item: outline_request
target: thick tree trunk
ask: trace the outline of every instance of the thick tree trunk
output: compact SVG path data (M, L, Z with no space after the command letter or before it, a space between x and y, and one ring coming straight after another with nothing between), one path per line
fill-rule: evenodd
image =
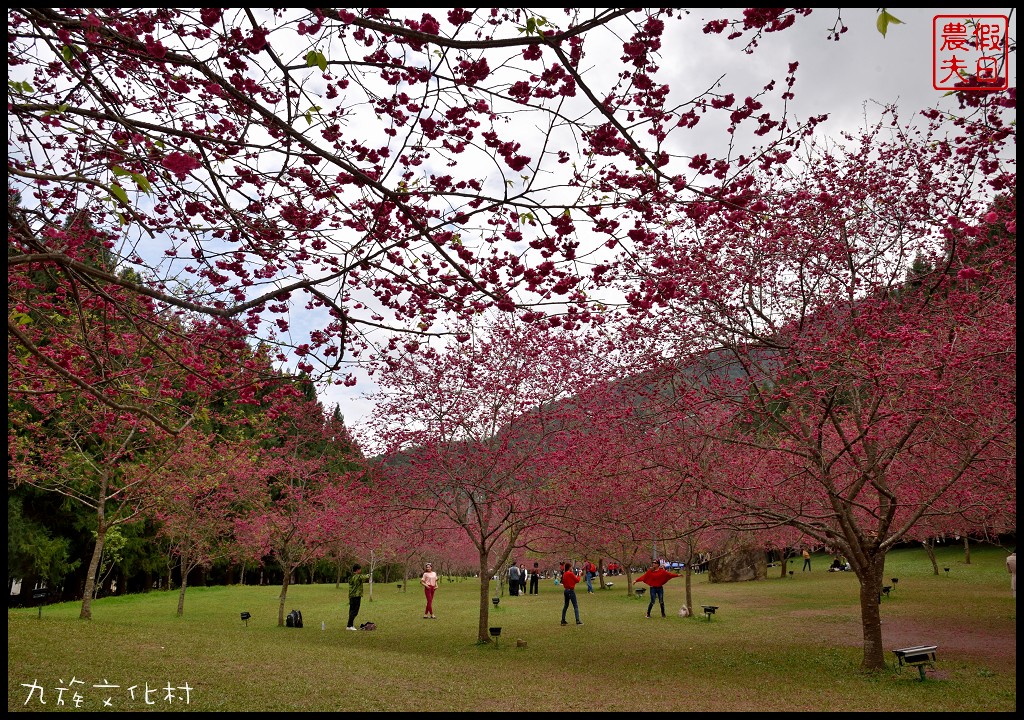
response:
M489 608L491 600L489 591L490 577L488 570L488 563L489 557L485 555L479 556L480 578L479 605L478 644L489 644L491 640L489 632Z
M780 578L786 578L789 564L789 559L785 548L781 549L780 572Z
M966 565L971 565L969 537L965 535L963 536L964 554L964 561Z
M85 585L83 593L83 600L80 615L80 619L92 619L91 607L96 583L96 579L103 550L107 528L103 525L101 520L97 530L96 542L85 579Z
M179 595L177 609L177 616L179 617L183 616L183 612L186 589L187 589L187 573L183 572L182 582L179 591Z
M279 627L285 626L285 606L291 572L286 568L282 580L282 588L279 601Z
M188 555L183 553L180 557L180 562L182 578L179 594L177 609L177 617L183 616L183 612L185 595L188 584L188 578L190 565Z
M931 562L933 567L933 571L935 575L939 575L939 569L934 549L934 538L929 538L921 542L924 548L928 557Z
M881 670L886 669L880 617L880 598L883 579L885 555L883 554L872 559L869 566L862 568L855 568L860 584L860 600L862 620L863 644L863 658L861 668L865 670Z

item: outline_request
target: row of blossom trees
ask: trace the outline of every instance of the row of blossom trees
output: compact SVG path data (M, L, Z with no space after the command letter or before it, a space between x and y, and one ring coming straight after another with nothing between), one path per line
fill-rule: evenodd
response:
M444 350L416 345L382 365L377 419L387 454L368 474L338 418L325 417L313 399L296 392L277 393L258 415L237 412L248 403L258 407L245 373L270 374L241 343L221 344L223 381L202 394L177 367L154 366L144 341L131 356L131 331L82 322L81 344L106 348L80 358L82 369L105 373L110 356L136 401L169 393L187 398L216 433L187 429L173 437L132 413L114 416L108 404L89 404L70 391L46 391L29 353L13 368L26 389L33 380L40 392L22 392L10 433L14 479L61 492L91 506L97 512L97 543L88 578L94 579L106 531L147 512L156 514L184 569L178 608L182 613L188 571L230 551L278 557L285 570L278 621L282 621L291 572L339 545L355 548L368 533L397 556L416 554L411 538L449 538L444 550L473 546L481 583L478 639L487 642L489 579L517 549L596 551L628 566L653 543L675 543L688 559L727 529L760 532L765 545L786 544L766 532L783 526L846 554L860 581L866 668L879 665L882 645L877 601L886 553L899 541L956 528L1010 529L1014 522L1014 204L1008 200L971 204L978 219L932 238L926 231L935 184L891 190L904 198L918 191L920 228L904 234L894 257L885 208L899 205L881 191L853 195L874 162L883 178L888 149L874 137L877 146L846 160L859 177L832 176L832 197L876 206L852 241L849 224L834 249L821 242L822 214L799 210L807 193L779 194L787 205L782 249L759 254L757 268L727 270L749 283L771 277L773 294L749 286L729 297L709 297L709 287L728 288L734 279L662 300L659 312L587 335L499 316L486 327L470 327ZM46 335L34 318L84 306L101 315L103 302L63 303L38 286L25 293L23 331ZM704 241L734 237L736 218L725 229L706 221ZM774 304L787 295L799 313L750 305L752 296ZM845 265L815 259L812 255L845 252ZM204 336L197 325L179 332L178 342ZM816 287L803 267L828 268ZM918 260L912 278L899 273L907 256ZM83 618L90 615L91 586L83 597ZM397 526L405 531L404 551L395 540ZM802 294L779 287L789 277ZM754 230L772 232L765 216ZM693 335L694 318L709 322ZM797 248L802 231L812 240ZM684 256L692 264L699 245Z
M876 597L886 553L895 543L941 529L1015 524L1015 190L1013 92L962 91L958 113L927 112L906 125L892 112L859 136L811 143L822 116L801 121L787 114L799 64L795 61L757 92L665 81L661 50L696 17L673 8L570 9L546 17L527 9L450 9L442 17L384 9L275 9L20 8L8 11L9 476L92 507L97 541L86 583L93 583L110 528L156 513L187 567L233 544L278 557L289 570L324 554L380 552L412 563L416 540L445 537L461 563L471 551L481 578L479 640L487 641L488 578L519 548L600 550L626 564L652 542L671 542L692 554L725 530L756 532L773 548L807 537L845 551L860 580L865 669L884 666ZM339 426L279 366L350 385L353 366L372 358L384 391L376 418L381 461L364 467ZM789 31L809 9L754 8L698 26L710 37L726 31L752 53L765 33ZM722 151L693 149L710 118L721 118Z
M358 528L364 513L343 511L358 498L352 473L361 458L338 416L326 418L309 385L274 370L265 348L250 348L243 329L231 321L207 322L128 293L120 283L70 271L56 271L44 261L28 261L29 248L14 243L8 253L18 261L9 265L8 428L9 482L55 494L92 515L86 521L94 536L84 578L81 617L90 619L108 538L121 538L121 528L150 519L182 569L177 613L182 614L190 572L223 557L254 561L270 555L283 565L286 580L281 599L283 608L288 578L297 566L316 560L326 543ZM57 234L85 267L101 270L111 278L132 278L108 251L109 239L79 212ZM24 227L23 208L12 202L8 224ZM101 401L82 388L83 383L102 395Z
M580 347L547 329L500 320L490 328L487 342L455 343L444 353L418 351L390 364L380 380L388 393L379 408L382 424L400 417L405 430L387 436L409 463L389 467L392 485L409 493L399 504L442 513L472 536L481 553L481 638L486 631L486 580L514 547L584 547L618 558L655 541L681 543L690 555L724 529L760 533L765 548L807 540L844 553L859 579L865 669L884 667L879 602L886 554L897 544L953 528L1011 532L1015 526L1015 214L1010 170L998 147L1008 137L995 111L967 127L975 131L953 140L941 134L938 122L919 137L893 121L810 156L793 175L766 174L756 187L757 210L695 213L686 205L677 221L665 207L650 219L673 241L656 245L658 255L635 257L644 288L608 348L609 324ZM970 172L959 165L965 155L987 158Z

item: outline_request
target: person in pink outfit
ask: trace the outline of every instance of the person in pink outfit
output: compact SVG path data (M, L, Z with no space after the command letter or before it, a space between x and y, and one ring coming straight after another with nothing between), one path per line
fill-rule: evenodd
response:
M437 619L433 612L433 600L438 584L438 576L433 570L432 563L426 563L424 572L421 577L420 582L424 589L426 600L426 607L423 619Z
M663 586L672 578L679 577L679 574L670 572L663 568L657 560L652 560L651 564L648 570L636 579L634 583L641 582L647 584L650 588L650 600L646 616L649 620L653 608L656 596L659 601L662 618L666 617L664 599L664 595Z

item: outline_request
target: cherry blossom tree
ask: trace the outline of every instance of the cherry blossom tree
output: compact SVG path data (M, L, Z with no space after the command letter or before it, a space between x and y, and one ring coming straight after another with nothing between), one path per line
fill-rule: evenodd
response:
M974 466L968 472L967 481L953 488L937 502L935 507L921 518L908 535L911 539L919 541L924 549L935 575L940 575L939 563L934 550L936 544L951 538L962 540L964 548L964 564L970 564L970 540L977 539L998 544L1001 536L1014 534L1016 527L1016 480L1008 475L1015 471L1015 445L1011 444L1004 447L1009 456L998 461L990 455L990 462ZM922 462L922 473L935 472L927 464ZM947 459L940 456L934 460L942 464Z
M259 485L261 497L257 506L234 524L239 544L255 559L271 556L282 566L283 578L279 601L278 626L284 626L287 594L296 569L320 558L339 543L354 546L364 525L370 524L373 518L364 504L361 462L347 429L311 398L297 397L267 410L259 438L265 445L251 464L257 469L254 479Z
M210 321L190 313L172 312L149 297L136 295L122 285L139 279L132 269L120 265L112 252L113 236L96 228L85 212L75 212L58 228L50 228L46 234L66 253L73 255L84 274L64 273L49 265L47 259L35 256L21 238L27 229L26 211L13 201L9 206L9 301L8 388L15 401L31 405L50 393L87 394L90 402L104 404L114 415L132 415L171 435L190 425L200 413L228 393L239 405L253 403L260 391L269 392L286 380L270 367L265 349L250 350L245 343L245 328L230 320Z
M96 512L96 541L83 595L82 618L90 618L94 583L108 530L140 517L152 501L146 491L160 467L175 451L173 435L225 400L240 408L254 403L259 395L273 392L271 384L286 384L285 378L271 369L265 355L246 346L242 329L231 321L213 323L171 313L165 314L145 297L133 296L117 283L60 275L41 262L9 263L9 331L8 358L10 474L15 483L25 483L69 497ZM87 217L78 212L54 232L84 266L112 275L116 270L105 235L97 231ZM8 215L13 237L23 224L23 214L16 204Z
M164 434L133 416L118 416L105 407L81 402L60 402L59 396L46 397L49 408L46 413L23 411L9 418L10 479L16 484L29 484L46 491L57 493L90 509L95 517L95 541L85 580L80 617L91 620L91 607L105 541L111 529L141 518L149 507L150 497L142 490L152 479L155 472L175 449Z
M673 497L673 490L653 480L657 473L648 461L645 433L650 429L635 417L636 398L644 393L637 383L622 381L592 386L574 400L587 422L574 435L571 453L560 462L559 482L553 490L552 505L543 521L532 528L525 543L529 549L552 553L560 560L589 557L607 558L626 569L622 590L629 596L632 592L632 566L647 566L660 535L651 531L651 514L660 512L661 505Z
M260 487L252 480L258 476L253 465L256 450L247 442L229 442L188 429L180 434L178 450L159 470L152 484L152 503L154 515L160 524L158 534L169 541L171 554L178 559L181 575L181 583L178 596L177 615L182 617L189 574L200 567L209 567L218 559L231 556L235 551L234 522L250 512L258 500Z
M721 441L753 451L733 453L706 487L747 515L750 527L786 524L846 555L860 582L865 670L885 667L879 605L886 553L927 516L951 509L945 499L983 494L976 482L980 476L1009 478L1014 464L1015 386L1015 210L1012 202L994 202L994 195L1015 188L1015 171L1000 148L1013 134L1001 114L1001 103L992 103L979 115L957 119L959 135L947 134L940 113L927 113L924 129L903 125L893 113L858 137L817 150L790 173L765 173L735 209L683 207L675 230L665 231L636 300L651 309L661 350L680 358L677 378L691 389L679 410ZM990 498L1014 496L1012 484Z
M545 15L525 9L451 9L439 14L385 9L21 8L8 10L8 183L24 205L9 233L9 278L29 285L35 272L45 272L75 299L74 287L107 286L121 289L109 311L122 323L135 322L136 306L151 303L158 312L144 323L151 336L176 311L234 320L303 373L354 384L351 364L364 361L378 331L439 333L451 315L468 317L485 308L529 308L535 321L550 313L578 324L601 312L587 291L602 284L610 265L601 248L646 245L627 217L670 195L713 198L712 185L686 176L692 163L719 171L732 160L682 154L685 138L707 116L727 118L729 139L747 128L773 146L804 131L783 113L794 76L746 100L718 87L668 87L661 64L662 39L678 24L698 22L686 13L664 8L567 9ZM752 49L761 33L783 31L810 10L755 9L704 26L709 36L730 29ZM62 229L62 219L83 213L115 261L110 268L88 263ZM94 381L56 363L50 369L64 381L109 403ZM43 361L50 356L8 317L11 340ZM201 379L209 368L195 364L191 370ZM765 105L770 95L782 115Z
M59 292L30 294L31 304L15 332L40 344L41 356L11 344L8 378L17 390L9 401L9 449L12 481L63 495L94 512L96 540L83 594L82 618L91 618L91 597L107 531L144 516L155 501L150 489L163 464L176 452L177 444L167 429L186 415L188 423L227 397L242 407L251 400L255 386L254 356L237 337L200 323L188 328L177 323L175 332L147 338L136 326L120 327L91 322L108 307L102 289L94 293L79 289L83 303L66 303ZM106 403L62 382L63 377L86 378L102 390ZM70 322L64 314L69 308L73 330L51 337L44 328L50 322ZM202 364L210 369L202 382L189 371L189 364Z
M383 461L375 476L376 489L390 498L393 506L421 514L424 530L459 528L476 549L480 582L478 642L489 643L490 578L504 566L526 530L551 511L562 465L575 432L581 425L577 406L570 400L600 378L599 347L586 344L582 337L519 323L505 316L477 329L467 328L463 342L455 341L440 350L425 346L382 365L378 381L382 389L376 405L377 432L387 443Z
M410 513L389 505L388 500L375 496L377 489L371 486L365 500L366 508L372 508L374 522L368 525L354 538L349 540L351 553L356 557L362 558L369 575L380 565L397 565L401 567L403 589L407 590L410 568L414 574L422 546L432 530L426 527L418 513ZM368 599L374 601L372 577L371 577Z

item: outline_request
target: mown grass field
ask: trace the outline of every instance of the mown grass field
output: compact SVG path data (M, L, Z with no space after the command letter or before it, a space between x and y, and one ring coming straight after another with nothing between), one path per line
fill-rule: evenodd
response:
M916 670L864 673L859 670L862 653L856 579L851 573L828 573L826 556L814 556L812 573L802 573L796 560L793 576L752 583L709 584L703 574L691 578L697 617L678 617L685 590L683 577L666 585L668 618L644 619L647 601L626 596L623 577L609 590L579 595L584 626L559 626L563 592L549 580L542 582L539 596L503 597L489 624L503 628L497 647L476 645L478 581L445 580L434 601L438 620L422 620L423 596L415 580L407 593L392 583L375 585L356 622L376 621L376 632L346 632L347 585L291 586L286 607L303 611L304 629L277 627L278 586L189 588L183 618L176 617L177 592L160 592L98 600L92 621L78 620L78 602L8 611L8 711L716 711L1012 711L1016 709L1016 611L1001 547L973 547L969 566L959 545L939 549L940 563L951 571L935 576L923 550L905 548L889 555L886 575L900 578L895 591L882 601L883 638L891 667L893 648L919 644L938 644L938 668L922 683ZM721 606L710 622L699 612L701 603ZM165 686L181 687L190 686L187 705L180 689L167 701ZM240 619L241 610L253 614L247 626ZM58 705L58 687L68 687Z

